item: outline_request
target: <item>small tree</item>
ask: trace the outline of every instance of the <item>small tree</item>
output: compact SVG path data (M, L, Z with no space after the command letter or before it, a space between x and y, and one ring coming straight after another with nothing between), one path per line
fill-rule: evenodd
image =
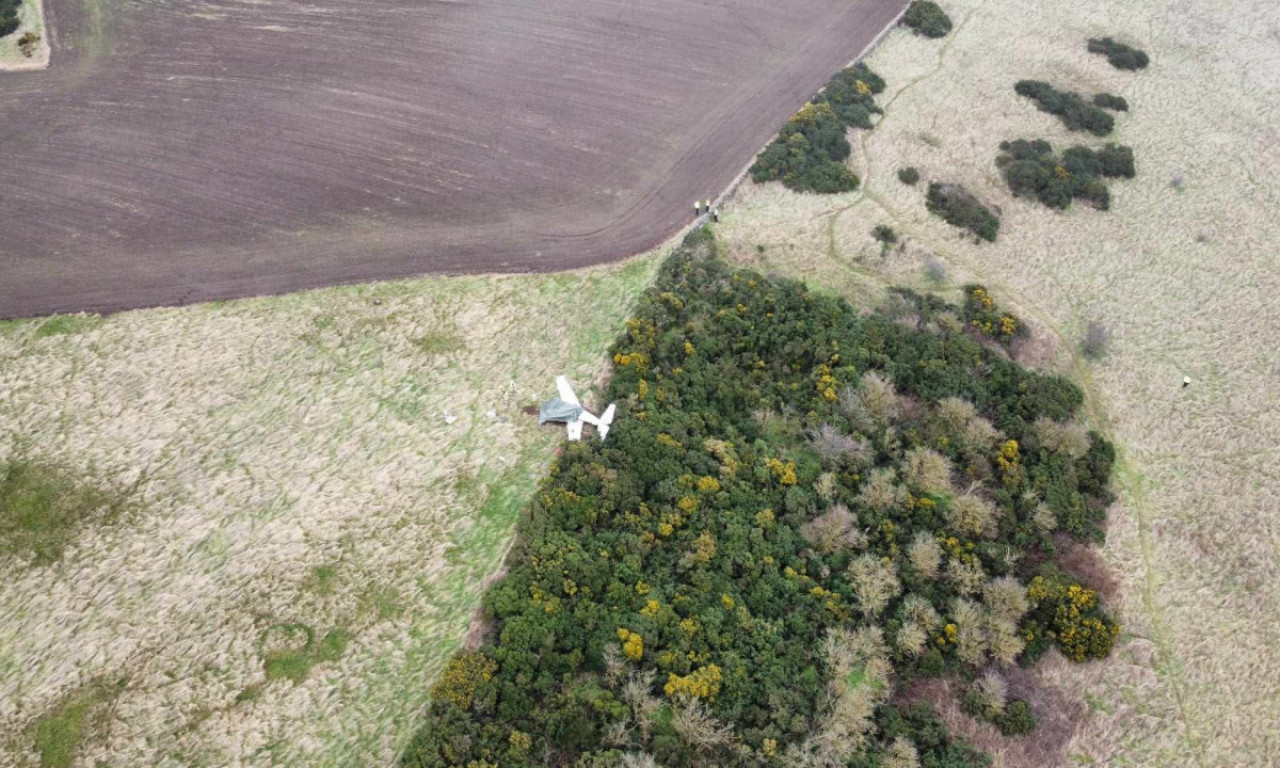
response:
M920 175L916 167L911 166L902 168L898 170L897 175L900 181L907 185L915 185L920 179Z

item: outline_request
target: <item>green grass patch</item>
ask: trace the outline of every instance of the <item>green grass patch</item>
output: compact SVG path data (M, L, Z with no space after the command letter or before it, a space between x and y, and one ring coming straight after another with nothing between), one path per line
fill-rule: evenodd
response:
M296 684L306 679L314 665L340 660L353 637L351 633L339 628L330 629L317 643L314 630L310 626L300 623L276 624L266 631L262 642L265 674L268 680L286 679ZM259 692L252 686L237 696L237 702L255 700Z
M79 333L96 327L102 323L102 317L94 314L77 314L73 315L61 315L50 318L39 325L34 335L38 338L59 335L67 335Z
M337 569L335 565L323 565L313 569L309 585L310 589L318 595L327 596L333 593L337 576Z
M27 733L39 755L41 768L67 768L73 764L80 747L92 730L107 718L109 705L123 688L123 681L114 685L96 683L71 693L51 710L36 720L29 728Z
M64 471L49 465L19 459L6 465L0 465L0 556L11 555L28 558L33 565L46 565L58 560L81 526L92 519L104 520L114 517L121 508L122 498L77 480Z
M414 343L419 352L426 356L431 357L463 350L467 347L461 336L454 332L434 331L417 338Z

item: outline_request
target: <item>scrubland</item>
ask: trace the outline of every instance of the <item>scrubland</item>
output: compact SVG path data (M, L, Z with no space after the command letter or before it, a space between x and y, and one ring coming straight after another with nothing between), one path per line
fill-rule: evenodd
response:
M725 211L719 235L737 261L794 275L862 302L878 298L889 281L950 292L967 280L977 280L1038 327L1018 358L1071 374L1084 386L1093 423L1118 441L1120 502L1114 507L1102 559L1119 584L1111 602L1126 630L1112 659L1082 667L1050 659L1039 672L1074 713L1073 733L1053 755L1029 757L1021 747L995 748L998 764L1222 766L1280 764L1280 472L1280 305L1276 304L1280 189L1280 57L1274 53L1280 6L1257 0L1225 5L1203 1L1042 3L1029 0L954 0L944 5L956 23L951 35L936 41L896 30L866 61L889 85L879 99L886 113L874 130L856 134L850 168L864 180L860 191L832 196L798 195L777 185L743 185ZM1013 92L1017 79L1040 79L1083 94L1110 92L1129 101L1109 140L1133 147L1138 177L1112 183L1110 212L1078 205L1059 213L1008 193L995 163L1001 141L1021 138L1098 147L1105 140L1075 132ZM923 198L929 181L961 184L1002 215L999 239L981 245L927 213ZM1137 73L1118 70L1086 50L1087 38L1105 36L1135 44L1151 54L1151 66ZM1111 336L1109 354L1091 363L1078 350L1089 322L1104 324ZM881 223L895 228L901 245L883 256L871 230ZM908 187L895 174L905 165L919 168L923 181Z
M415 724L437 668L462 641L483 584L501 562L517 513L564 435L523 410L553 392L553 374L569 374L585 398L604 368L603 351L658 263L648 257L605 268L549 276L440 278L327 289L286 296L97 317L68 316L0 324L0 467L25 466L38 478L21 487L75 487L78 506L58 531L40 531L41 552L5 548L0 556L0 765L383 765L393 759Z

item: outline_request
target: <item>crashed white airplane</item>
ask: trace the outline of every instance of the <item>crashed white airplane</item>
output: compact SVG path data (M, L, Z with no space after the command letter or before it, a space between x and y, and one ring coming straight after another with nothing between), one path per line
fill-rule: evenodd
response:
M611 403L600 417L593 415L581 405L566 377L562 375L555 378L559 397L548 400L541 404L539 419L539 426L548 422L566 422L569 441L580 441L584 424L590 424L596 427L602 441L606 438L615 413L615 405Z

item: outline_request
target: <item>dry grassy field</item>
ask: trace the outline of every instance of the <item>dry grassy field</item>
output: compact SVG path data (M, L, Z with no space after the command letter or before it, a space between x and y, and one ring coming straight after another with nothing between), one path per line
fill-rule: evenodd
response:
M537 425L522 409L554 393L553 374L568 373L585 394L604 369L604 353L634 297L651 280L658 258L650 256L610 267L551 276L412 280L101 318L72 316L0 324L0 465L23 461L59 481L94 490L112 509L92 511L34 566L29 553L0 549L0 766L65 765L66 745L83 736L75 766L375 766L389 763L411 731L436 668L461 641L484 581L501 562L519 506L534 488L564 430Z
M853 166L866 181L862 191L835 197L799 196L776 185L741 187L719 230L737 260L789 273L858 299L875 298L889 279L930 288L923 269L930 258L946 268L945 290L969 280L982 281L1039 326L1040 336L1023 356L1070 372L1087 388L1092 419L1118 439L1121 451L1120 491L1103 556L1120 585L1113 601L1125 623L1125 643L1107 663L1084 666L1050 661L1040 674L1076 706L1076 733L1051 760L996 741L1003 765L1280 766L1280 353L1280 222L1275 215L1280 203L1280 6L1261 0L1224 4L1206 0L1050 3L1033 0L947 0L957 30L940 42L897 31L868 59L889 82L886 116L874 131L856 134ZM1000 140L1023 138L1098 146L1100 139L1067 132L1059 121L1013 93L1013 82L1037 78L1086 95L1107 90L1130 101L1111 138L1135 148L1139 177L1112 183L1112 211L1101 212L1079 205L1062 214L1008 194L994 163ZM923 197L928 181L960 182L1003 213L999 240L978 245L926 212ZM1106 34L1138 45L1151 55L1152 65L1138 74L1119 71L1085 50L1085 39ZM1102 322L1112 333L1111 352L1097 364L1086 361L1077 349L1088 321ZM882 257L870 231L881 223L894 226L907 245ZM924 178L915 188L898 182L896 170L916 165Z

